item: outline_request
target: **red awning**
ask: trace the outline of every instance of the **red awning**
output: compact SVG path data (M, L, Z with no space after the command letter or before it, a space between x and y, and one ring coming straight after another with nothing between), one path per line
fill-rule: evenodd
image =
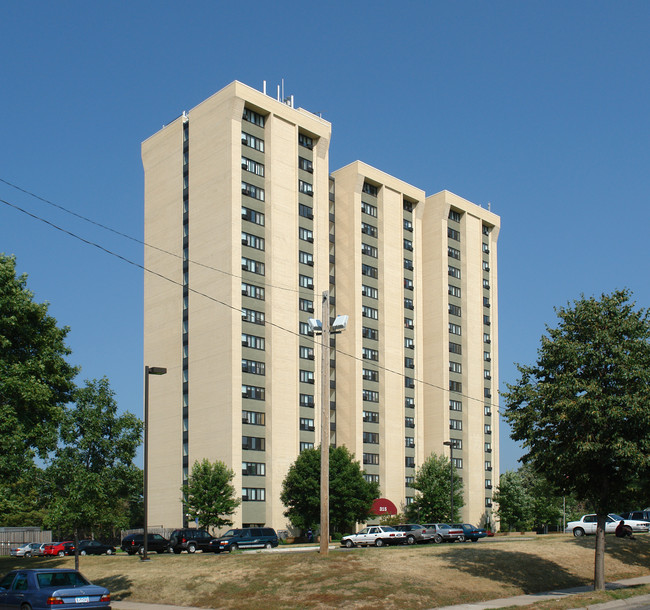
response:
M379 498L373 501L371 511L372 513L379 516L388 515L396 515L398 511L394 503L386 498Z

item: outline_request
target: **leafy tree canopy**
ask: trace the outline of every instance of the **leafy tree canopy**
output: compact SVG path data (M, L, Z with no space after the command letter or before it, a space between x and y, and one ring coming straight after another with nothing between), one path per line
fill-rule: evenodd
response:
M636 310L626 290L607 295L576 301L573 306L556 310L559 320L557 328L548 327L539 349L537 363L530 366L518 365L520 380L505 392L505 417L510 422L513 438L522 442L527 452L521 459L555 483L556 488L570 490L597 512L605 513L624 496L628 497L638 489L640 473L647 477L650 465L650 323L647 310Z
M406 516L409 521L417 523L457 522L464 503L462 478L457 476L454 468L454 514L451 516L451 462L446 456L431 454L417 471L412 487L418 491L412 503L406 506Z
M142 422L131 413L117 414L117 404L107 378L87 382L85 387L77 389L74 396L75 405L65 411L60 430L62 443L56 450L46 471L46 475L51 489L51 501L47 521L52 526L65 531L98 531L129 526L129 502L142 484L141 472L133 463L143 429Z
M353 529L355 524L369 519L372 503L379 495L379 484L366 481L359 463L345 446L330 448L330 521L333 532L342 532L348 529ZM284 514L289 518L293 525L304 530L313 529L320 523L320 448L303 450L287 473L282 486L281 500L287 508Z
M546 328L535 365L518 365L520 379L505 392L505 416L511 426L513 439L522 441L526 452L522 459L556 486L573 492L578 500L583 501L599 515L599 529L611 507L634 499L640 488L647 485L650 468L650 325L648 309L636 309L626 289L599 298L583 298L566 307L557 309L558 326ZM595 585L598 590L604 586L604 534L596 539Z
M523 476L517 471L510 470L501 474L498 488L494 494L494 501L497 505L495 512L499 518L502 530L518 530L523 531L529 528L532 523L533 501L524 484Z
M182 487L183 499L187 513L193 519L198 518L200 527L206 529L232 525L232 521L228 517L232 515L241 502L236 496L236 491L231 482L234 477L234 472L221 461L211 463L208 459L193 463L192 472L188 479L187 487Z
M67 327L59 328L55 319L48 315L48 303L34 303L33 293L27 289L26 275L16 277L15 258L0 254L0 480L7 484L21 478L23 472L29 469L35 455L43 458L56 447L58 438L57 429L63 415L65 405L71 398L74 387L73 379L78 371L64 359L71 353L64 341L69 331Z

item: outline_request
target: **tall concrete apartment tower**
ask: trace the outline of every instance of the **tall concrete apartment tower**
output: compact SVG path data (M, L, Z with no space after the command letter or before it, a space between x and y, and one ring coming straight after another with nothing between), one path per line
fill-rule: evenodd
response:
M496 247L499 217L446 191L427 198L423 191L358 161L330 174L328 153L332 125L316 115L235 81L156 133L141 145L145 177L145 273L144 364L167 367L167 375L151 379L149 426L149 524L175 528L186 522L180 493L194 462L204 459L225 461L235 472L234 483L243 500L234 523L289 528L279 496L284 477L301 450L320 445L320 339L313 336L307 319L320 316L322 296L326 291L330 316L348 314L348 330L332 338L329 393L333 444L346 445L363 464L367 478L378 481L383 495L399 506L409 503L416 469L430 453L448 453L442 442L452 440L453 458L465 489L464 520L478 522L490 517L492 481L498 480Z

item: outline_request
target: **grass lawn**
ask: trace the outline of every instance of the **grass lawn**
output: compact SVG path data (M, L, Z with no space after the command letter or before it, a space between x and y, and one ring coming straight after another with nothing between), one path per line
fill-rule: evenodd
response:
M80 570L90 579L111 589L112 599L214 608L250 609L255 608L356 608L415 609L466 603L593 583L594 537L576 539L567 535L513 536L479 541L475 543L376 548L331 552L326 559L315 553L239 552L230 554L162 555L151 554L151 562L141 562L137 556L80 557ZM637 535L636 540L622 540L608 535L605 567L607 581L650 574L650 535ZM74 558L17 559L2 557L0 561L1 574L15 567L74 567ZM546 605L549 609L575 607L576 598L573 605Z

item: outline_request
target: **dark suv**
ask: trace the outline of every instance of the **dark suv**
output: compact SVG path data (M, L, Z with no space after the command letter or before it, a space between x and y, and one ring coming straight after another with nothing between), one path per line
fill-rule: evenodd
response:
M174 530L170 537L170 542L171 548L175 554L179 554L184 550L191 554L195 553L198 550L207 551L211 551L210 542L215 538L205 530L190 528L187 529L182 529Z
M278 538L274 528L263 527L261 528L251 528L231 529L222 536L212 541L209 548L216 553L240 549L253 548L263 548L270 549L278 546Z
M122 539L121 546L122 550L131 555L138 553L141 554L144 552L144 534L140 533L141 534L131 534ZM169 541L159 534L148 534L147 541L147 548L148 552L164 553L170 551L170 545Z

